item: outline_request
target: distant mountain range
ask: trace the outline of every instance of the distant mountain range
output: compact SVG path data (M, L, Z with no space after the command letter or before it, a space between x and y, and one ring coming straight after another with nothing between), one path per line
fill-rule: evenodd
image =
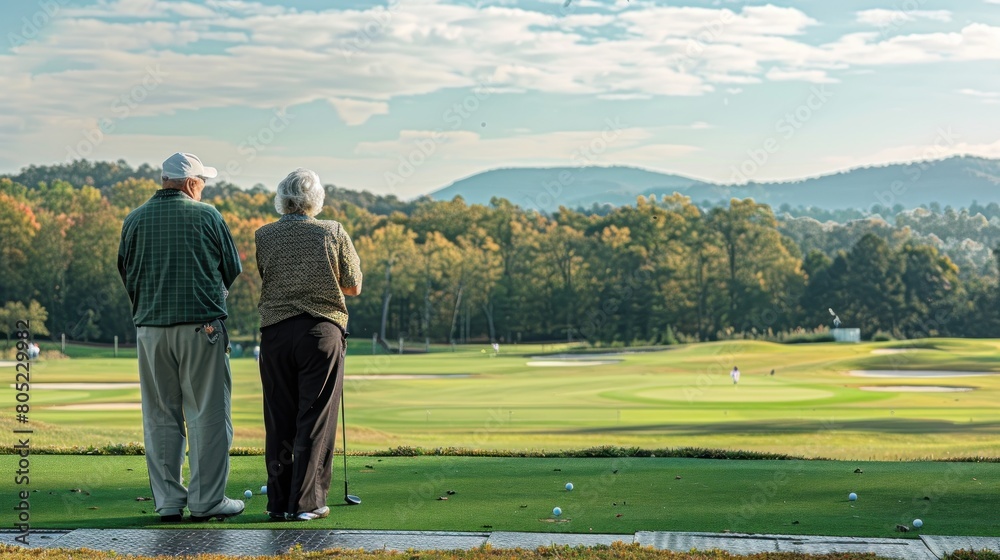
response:
M427 195L436 200L449 200L460 195L468 204L488 204L492 197L506 198L522 208L551 212L562 206L574 209L608 204L615 206L635 204L637 196L655 195L659 198L677 192L691 198L695 203L724 201L733 198L751 198L777 209L784 204L833 210L854 208L866 211L877 204L891 208L898 204L910 208L936 203L957 208L967 207L974 201L983 204L1000 200L1000 160L966 156L957 156L939 160L857 168L837 173L787 182L749 183L741 185L714 184L687 177L624 166L600 167L512 168L487 171L457 181Z

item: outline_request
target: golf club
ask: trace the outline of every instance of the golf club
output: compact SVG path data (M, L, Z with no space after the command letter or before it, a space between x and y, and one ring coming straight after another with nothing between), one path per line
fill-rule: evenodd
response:
M344 459L343 458L344 480L344 500L349 505L357 505L361 504L361 500L358 496L350 495L348 489L347 464L346 426L345 408L344 399L345 388L342 387L341 402L341 413L342 419L341 423L342 427L342 440Z

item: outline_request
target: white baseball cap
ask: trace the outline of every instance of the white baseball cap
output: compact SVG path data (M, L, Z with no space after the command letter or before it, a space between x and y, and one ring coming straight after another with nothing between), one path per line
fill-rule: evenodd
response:
M198 178L208 179L217 177L218 173L217 169L213 167L204 166L201 160L196 156L192 154L179 152L172 155L163 162L162 167L162 177L169 179Z

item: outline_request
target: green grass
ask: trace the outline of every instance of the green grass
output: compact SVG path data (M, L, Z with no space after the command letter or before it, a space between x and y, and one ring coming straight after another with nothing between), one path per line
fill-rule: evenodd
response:
M579 345L504 345L500 357L492 357L486 346L436 347L427 355L361 355L371 344L352 343L347 363L346 395L348 438L351 450L373 450L401 446L552 450L614 445L649 448L696 447L749 450L802 456L862 460L937 459L970 456L1000 457L1000 375L946 379L881 379L850 376L850 370L869 369L1000 371L1000 340L933 339L920 341L849 344L828 343L784 345L753 341L733 341L671 347L662 351L625 353L613 357L614 363L599 366L535 367L533 356L586 349ZM139 403L138 388L47 390L38 385L31 393L31 424L36 430L36 446L60 447L142 441L140 410L75 410L61 408L66 405ZM135 358L107 358L107 349L93 357L42 361L33 366L32 382L138 382ZM253 358L233 359L233 417L238 447L262 447L264 434L259 374ZM940 385L973 387L974 391L958 393L870 392L860 388L875 385ZM732 386L728 373L734 364L744 372L739 387ZM14 391L7 385L0 387L0 402L14 403ZM15 428L13 415L2 415L0 429ZM427 374L465 374L469 377L427 378ZM393 379L385 375L411 375L416 379ZM908 351L894 354L873 353L889 349Z
M347 368L348 434L351 450L382 450L399 446L516 450L561 450L613 445L659 449L689 446L847 459L852 461L735 461L655 458L523 459L493 457L349 457L351 490L365 500L361 507L335 507L330 519L310 523L309 528L409 529L631 533L639 530L718 531L896 537L915 537L892 530L920 516L926 533L996 536L994 489L1000 484L999 463L889 462L857 461L1000 455L1000 376L941 379L883 379L852 377L847 372L860 369L1000 371L1000 340L933 340L859 344L779 344L743 341L673 347L666 351L622 354L614 364L550 368L529 366L533 356L586 349L569 345L505 346L499 358L480 351L485 347L436 347L427 355L363 355L371 346L352 342ZM32 528L160 527L149 503L134 498L150 495L143 457L32 456ZM47 390L38 385L31 393L32 443L36 449L142 441L139 410L65 410L61 405L138 403L137 388ZM33 365L32 382L137 382L134 353L115 360L107 348L70 348L71 359L42 361ZM262 446L261 391L254 360L234 359L233 413L237 447ZM233 457L229 496L264 484L263 457ZM858 389L870 385L962 385L976 390L962 393L877 393ZM223 525L232 528L275 528L264 519L265 497L251 498L247 513ZM447 374L470 374L470 378L364 379L355 376ZM13 508L16 489L10 478L0 485L0 508ZM727 373L734 364L744 372L740 385L733 388ZM331 502L337 502L341 483L338 456ZM10 414L0 416L0 430L19 428ZM0 402L14 403L14 390L0 387ZM2 456L0 468L13 473L14 457ZM561 522L553 522L551 508L563 507ZM872 353L884 349L908 350L900 354ZM853 490L861 497L852 504L845 497ZM567 480L577 485L572 493L562 489ZM447 502L435 499L454 489ZM579 557L602 557L600 551Z
M628 534L646 530L811 534L915 538L918 532L898 533L894 527L920 517L928 534L998 536L1000 528L995 522L995 489L1000 481L1000 464L919 462L878 463L826 461L736 461L660 458L556 459L456 457L349 457L350 490L364 501L357 507L335 505L330 518L309 523L309 529L348 528L352 529L551 532ZM33 528L112 528L161 527L150 502L135 500L150 495L144 457L33 456L31 466L31 520ZM258 490L265 482L264 457L233 457L228 494L241 497L244 489ZM303 528L265 520L266 497L257 494L247 502L246 513L225 523L228 528ZM338 457L330 503L339 505L342 482ZM9 512L14 505L14 491L9 483L0 496L0 506ZM183 528L212 528L220 524L183 524ZM551 516L554 505L563 509L561 518ZM856 503L846 499L851 491L859 494ZM565 482L574 482L574 491L565 491Z

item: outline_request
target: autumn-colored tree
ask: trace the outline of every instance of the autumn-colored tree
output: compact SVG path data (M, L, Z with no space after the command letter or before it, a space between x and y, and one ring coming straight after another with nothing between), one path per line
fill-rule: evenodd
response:
M5 335L5 348L9 347L12 333L27 326L26 330L30 333L32 339L38 336L46 336L50 334L45 324L48 318L47 310L35 300L31 300L27 306L20 302L6 302L0 309L0 331Z
M40 228L34 212L25 200L0 192L0 236L3 240L0 250L0 301L23 300L33 293L32 279L25 274L33 241Z
M255 231L270 221L260 217L242 218L226 211L223 217L229 228L238 251L243 270L230 288L226 303L229 314L228 324L235 336L248 337L256 344L260 327L259 314L257 310L262 284L256 259Z
M417 253L414 241L416 234L397 224L388 224L375 231L371 237L364 237L357 241L356 248L364 268L366 288L361 297L370 300L372 296L367 294L378 293L381 300L381 317L378 329L378 339L386 344L387 328L389 320L390 303L394 295L409 293L413 289L417 271L413 266L417 259Z
M161 187L158 183L150 179L136 178L129 178L114 184L110 188L110 192L109 199L112 205L129 210L134 209L146 202Z

